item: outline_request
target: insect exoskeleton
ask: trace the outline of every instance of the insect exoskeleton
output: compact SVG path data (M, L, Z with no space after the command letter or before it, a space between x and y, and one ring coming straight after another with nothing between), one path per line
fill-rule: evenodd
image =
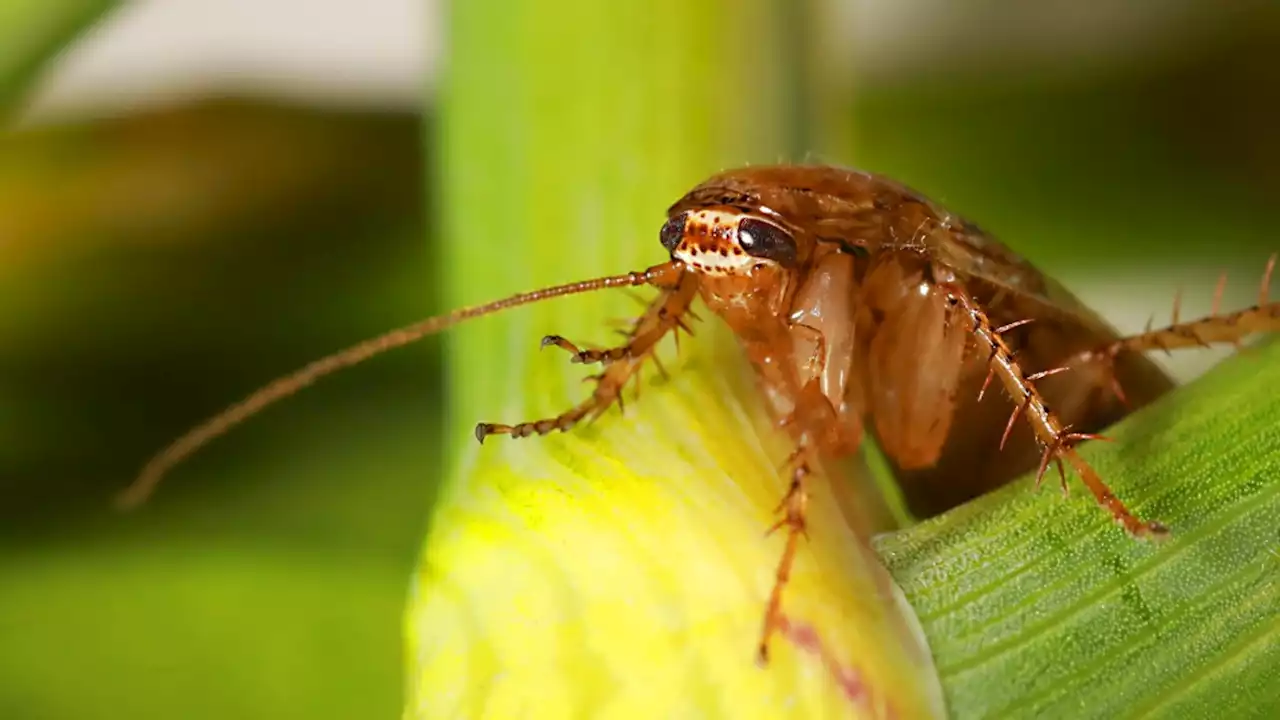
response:
M681 213L669 219L660 232L660 238L675 260L682 262L692 270L709 276L746 275L774 265L789 269L796 267L798 250L795 236L778 222L766 217L760 217L734 209L705 209Z
M874 436L921 515L944 509L1032 469L1058 468L1065 489L1069 464L1102 507L1136 537L1164 534L1164 525L1136 517L1074 449L1080 442L1174 386L1141 352L1238 342L1253 333L1280 329L1280 304L1267 297L1275 256L1267 263L1255 306L1232 312L1189 321L1175 320L1168 326L1125 338L1056 283L978 227L897 182L869 173L827 166L748 167L717 174L691 190L670 208L658 236L670 259L647 269L544 288L433 317L351 346L271 383L183 435L151 459L121 499L134 506L149 494L167 471L228 429L332 372L475 318L543 300L611 288L649 286L659 291L619 346L585 350L557 334L542 340L570 352L575 362L603 364L590 397L554 417L510 424L480 423L475 437L503 434L519 437L567 430L612 408L663 339L686 329L698 298L736 334L777 424L795 444L782 483L777 528L787 531L758 646L759 658L767 660L769 638L785 626L781 601L805 527L812 469L859 450L864 435ZM1007 401L982 401L993 378L1006 390Z

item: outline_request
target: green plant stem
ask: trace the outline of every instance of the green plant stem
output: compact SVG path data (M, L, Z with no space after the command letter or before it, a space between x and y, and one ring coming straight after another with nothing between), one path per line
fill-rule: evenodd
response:
M535 305L466 325L449 339L451 466L445 471L407 614L409 717L452 715L506 717L537 707L558 715L774 717L781 713L935 716L940 695L917 631L875 557L862 544L826 488L816 490L805 543L787 588L788 631L774 633L767 672L753 662L784 536L766 536L786 487L776 468L787 455L747 378L744 359L721 322L698 323L696 338L665 357L670 380L643 379L641 403L627 390L627 416L612 410L593 425L526 441L499 437L479 448L468 430L478 421L516 422L554 416L590 394L583 369L553 349L538 353L539 337L554 333L579 343L615 344L610 320L635 318L640 307L623 292L610 292ZM777 22L789 5L777 0L620 2L520 0L470 0L451 6L449 70L443 87L440 128L444 301L453 307L557 283L640 269L667 259L657 237L667 206L716 170L788 157L786 63Z
M64 51L75 37L117 4L114 0L7 0L0 4L0 119L8 119L25 93L39 78L41 69L59 53Z
M688 187L722 167L776 159L785 150L779 67L768 24L777 5L771 0L720 0L601 3L593 0L461 2L451 8L449 69L440 99L441 125L439 136L446 301L453 306L545 285L645 267L664 258L656 235L664 209ZM452 415L465 425L492 414L553 413L581 390L574 372L558 366L550 373L536 351L539 334L555 332L570 338L604 340L599 331L610 319L635 315L635 303L612 292L579 302L551 303L531 308L520 317L497 317L458 332L450 350Z

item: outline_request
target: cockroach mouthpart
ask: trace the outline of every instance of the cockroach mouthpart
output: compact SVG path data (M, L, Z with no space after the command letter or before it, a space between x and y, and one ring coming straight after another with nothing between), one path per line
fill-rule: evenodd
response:
M786 530L785 545L766 606L757 659L768 662L770 637L788 628L781 600L805 529L811 477L821 461L854 454L869 433L883 450L915 511L927 516L1037 468L1037 486L1052 462L1066 490L1068 464L1101 506L1130 534L1144 538L1165 535L1165 525L1135 516L1075 449L1100 430L1171 389L1174 383L1141 353L1243 341L1249 334L1280 328L1280 303L1269 300L1269 285L1277 257L1267 262L1256 305L1229 314L1219 311L1226 277L1218 283L1210 316L1181 322L1179 294L1170 325L1124 338L1055 282L974 225L893 180L858 171L818 166L775 166L738 169L712 176L671 206L658 236L670 259L649 269L542 289L434 317L353 346L278 379L182 436L154 457L120 498L124 507L142 503L169 469L232 427L332 372L474 318L548 299L612 288L655 287L659 292L614 348L592 348L549 334L540 343L569 352L574 363L601 365L591 396L558 416L515 424L479 423L475 431L478 442L498 433L520 438L568 429L598 417L615 403L664 338L689 331L694 299L699 299L738 336L776 425L794 444L783 473L786 485L771 532ZM983 399L993 378L1005 389L1010 404Z

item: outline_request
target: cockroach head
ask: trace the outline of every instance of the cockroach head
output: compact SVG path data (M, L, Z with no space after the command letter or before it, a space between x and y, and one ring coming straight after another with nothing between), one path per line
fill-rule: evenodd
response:
M732 208L686 210L670 217L660 231L660 240L670 253L673 260L680 261L695 271L714 276L735 276L750 275L767 267L791 268L797 264L797 246L794 236L780 224L766 217Z

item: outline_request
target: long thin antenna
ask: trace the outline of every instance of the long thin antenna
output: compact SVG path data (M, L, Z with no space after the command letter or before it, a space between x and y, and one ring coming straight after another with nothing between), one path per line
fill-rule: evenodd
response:
M332 373L357 364L387 351L407 345L470 319L553 298L611 288L671 284L685 267L677 262L668 262L642 271L581 281L519 294L484 304L462 308L391 331L310 363L296 371L273 381L187 432L151 458L134 481L117 498L117 505L126 509L135 507L146 500L169 470L221 435L274 403L291 395Z

